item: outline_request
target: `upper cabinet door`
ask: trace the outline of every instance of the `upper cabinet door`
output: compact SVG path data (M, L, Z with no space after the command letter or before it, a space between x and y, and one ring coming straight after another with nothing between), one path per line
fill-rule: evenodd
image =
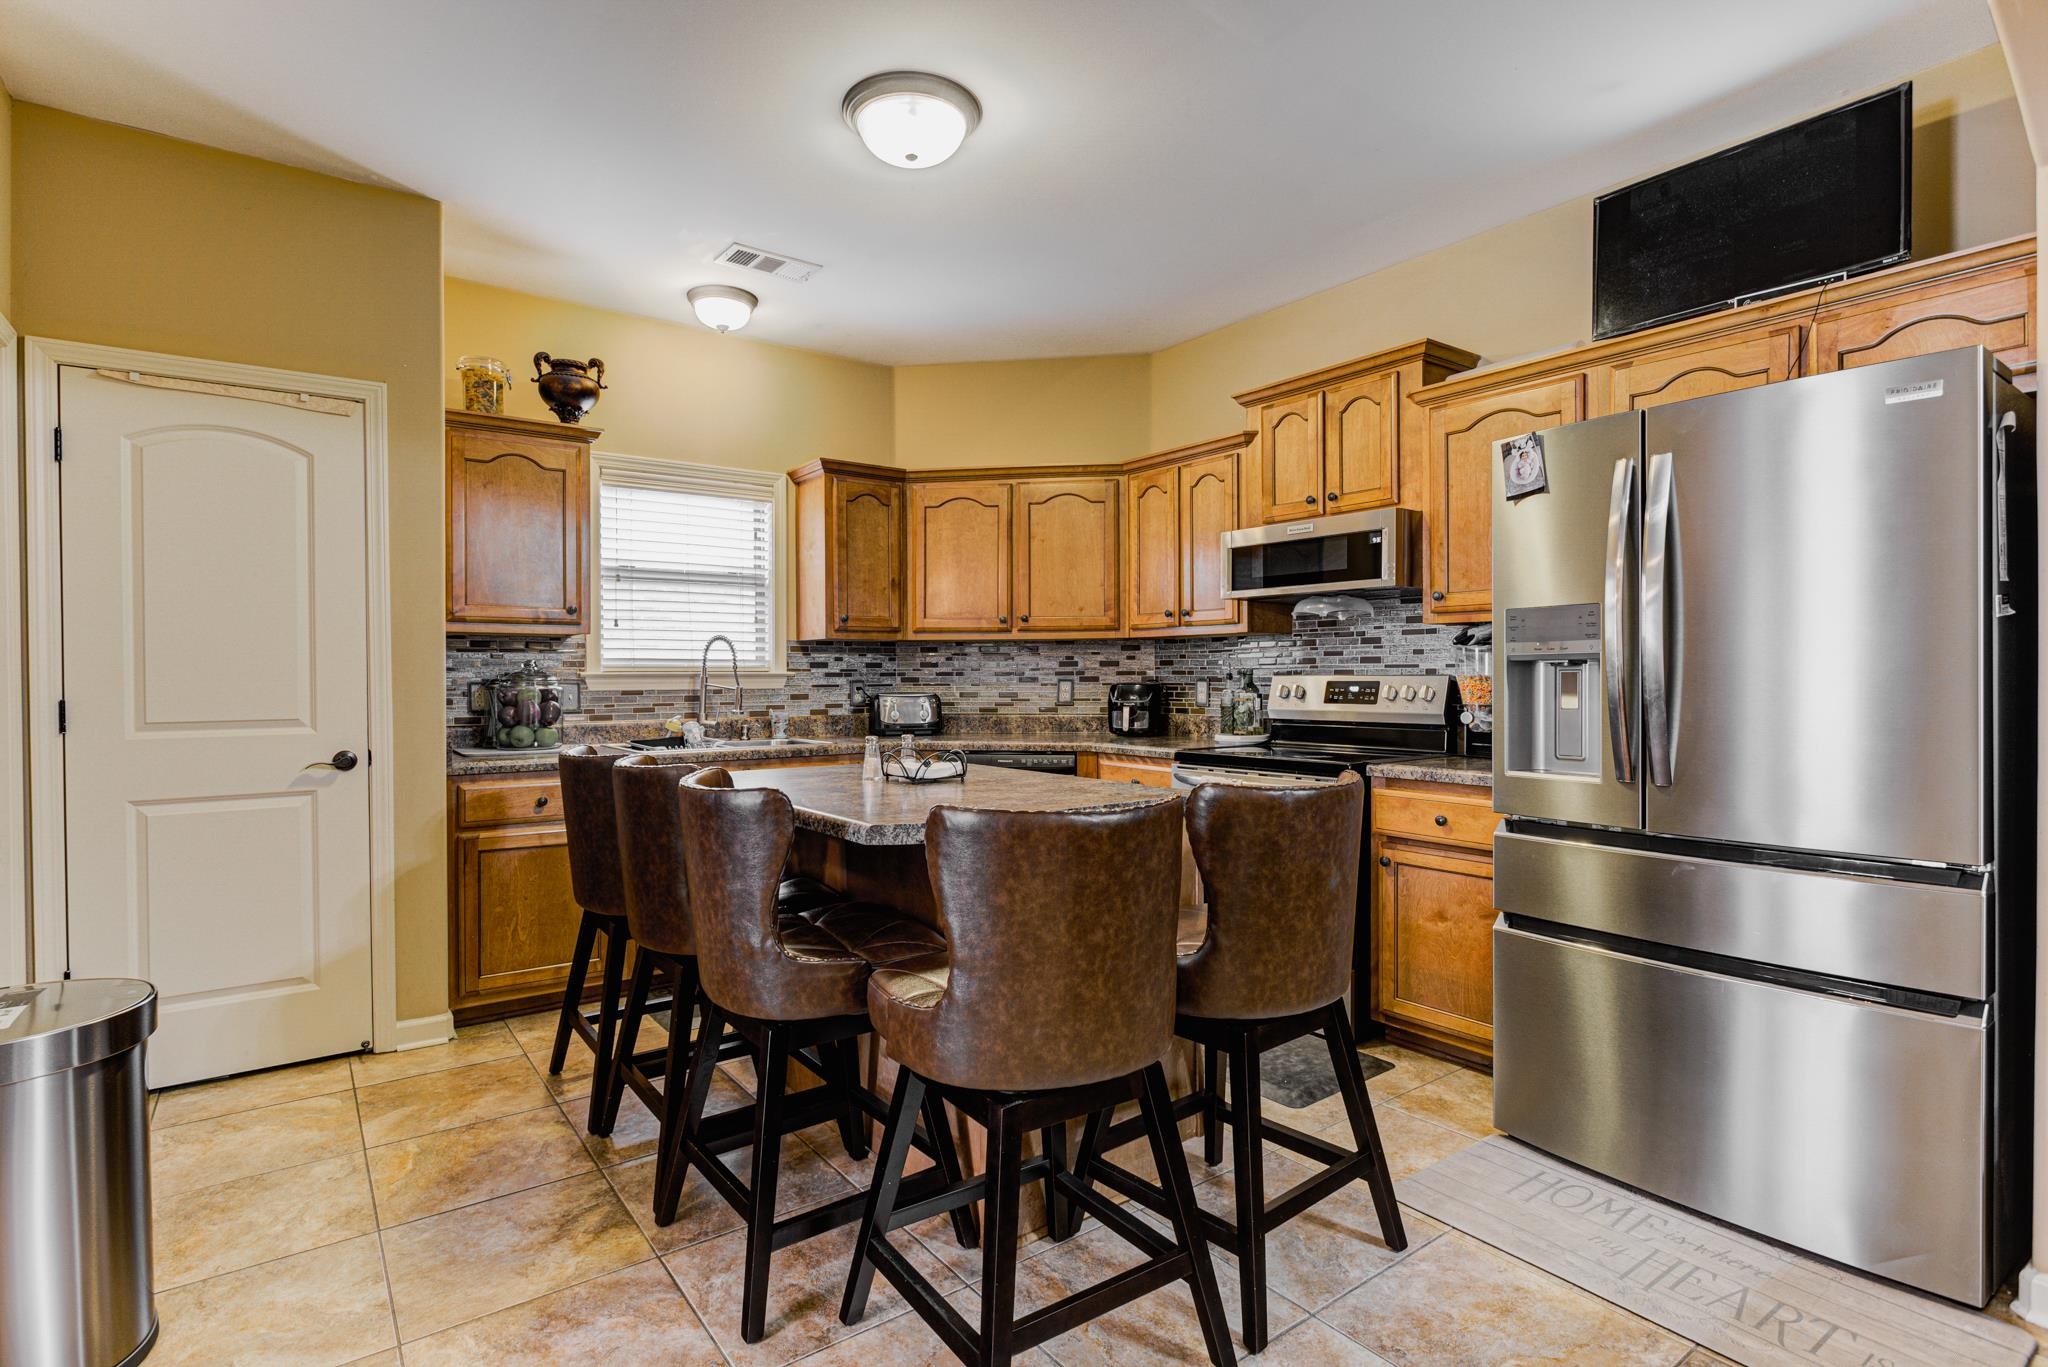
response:
M1112 479L1064 481L1020 481L1016 486L1015 564L1017 631L1037 633L1114 630L1118 624L1118 480Z
M1005 632L1011 630L1011 526L1012 486L1005 481L912 484L910 497L911 630L929 632Z
M1798 371L1801 327L1790 324L1762 334L1658 352L1620 362L1608 369L1607 412L1640 410L1688 399L1749 388L1790 378Z
M1126 491L1127 602L1126 623L1132 633L1149 632L1177 626L1182 602L1180 582L1182 545L1179 466L1168 466L1129 476Z
M1260 411L1260 518L1264 523L1318 516L1322 509L1324 483L1323 397L1320 391L1291 400L1266 405Z
M901 570L902 559L903 489L899 482L835 476L831 483L829 533L832 562L833 632L899 634L903 623Z
M1339 385L1322 392L1325 486L1321 511L1326 514L1388 505L1397 501L1398 451L1396 400L1397 374L1385 371Z
M1816 326L1816 371L1839 370L1972 345L1982 345L2010 367L2020 368L2034 361L2036 353L2033 311L2035 269L2031 253L2026 262L1988 271L1977 282L1942 280L1820 312Z
M447 467L448 560L447 615L450 628L492 630L519 628L561 635L585 630L588 477L584 442L452 426L448 434Z
M1179 469L1180 523L1182 542L1180 623L1184 626L1230 625L1240 620L1242 602L1225 597L1222 535L1239 527L1238 455L1233 451L1188 462Z
M1429 418L1429 490L1427 517L1430 549L1426 609L1431 620L1486 620L1491 611L1493 443L1510 436L1579 421L1584 415L1584 375L1579 374L1522 388L1479 395L1432 409Z

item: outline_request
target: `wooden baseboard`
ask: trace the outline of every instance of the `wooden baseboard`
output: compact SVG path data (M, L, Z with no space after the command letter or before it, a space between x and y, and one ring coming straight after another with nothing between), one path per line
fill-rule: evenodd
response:
M395 1025L392 1048L393 1052L432 1046L448 1042L455 1035L456 1023L450 1011L433 1015L398 1020Z

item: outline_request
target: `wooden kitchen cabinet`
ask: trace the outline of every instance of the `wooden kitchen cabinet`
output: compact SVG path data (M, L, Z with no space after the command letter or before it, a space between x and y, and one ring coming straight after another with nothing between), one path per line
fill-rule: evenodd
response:
M1129 756L1103 754L1096 757L1096 771L1093 776L1105 781L1123 782L1158 788L1171 788L1171 761Z
M2036 262L2031 251L2022 259L1956 279L1938 279L1821 309L1815 325L1816 371L1845 369L1965 346L1982 345L2015 370L2033 364L2036 355L2034 310Z
M1012 486L1008 481L912 483L909 489L910 628L915 633L1008 633L1011 628L1011 590Z
M1169 465L1129 475L1126 484L1126 523L1124 537L1127 591L1125 621L1131 634L1177 627L1181 605L1181 580L1184 543L1183 539L1179 466Z
M903 635L906 501L903 472L893 469L822 460L791 473L796 505L796 638L806 640L853 639L894 639Z
M1440 381L1477 363L1477 355L1430 339L1423 340L1236 395L1256 436L1256 458L1246 477L1254 483L1256 520L1265 524L1400 504L1404 464L1410 464L1421 433L1420 414L1405 403L1405 391Z
M1014 485L1015 524L1013 544L1016 628L1019 634L1066 634L1116 631L1119 623L1118 506L1119 479L1106 478L1082 480L1023 480Z
M558 780L550 773L456 778L450 782L451 880L450 972L451 1006L460 1022L557 1006L567 982L581 912L572 894Z
M1426 516L1429 548L1425 581L1427 618L1434 621L1484 621L1491 613L1491 528L1494 442L1526 432L1579 421L1585 414L1585 375L1577 374L1525 387L1489 393L1430 410L1428 421L1429 488Z
M1788 379L1799 373L1803 330L1796 322L1752 335L1702 344L1690 344L1623 359L1606 368L1606 400L1603 411L1610 413L1644 409L1681 400L1744 389Z
M1490 1064L1492 1041L1492 927L1494 920L1491 838L1495 822L1488 788L1394 780L1374 780L1372 819L1373 922L1371 1012L1393 1038L1484 1065Z
M1248 441L1242 435L1160 452L1134 463L1125 481L1125 630L1127 635L1216 634L1238 630L1287 631L1286 608L1262 600L1251 603L1226 597L1222 536L1243 524L1239 461Z
M1239 525L1239 454L1234 450L1188 460L1179 466L1178 495L1179 624L1184 628L1211 628L1244 623L1247 612L1246 601L1228 598L1222 536ZM1274 622L1257 624L1260 630L1288 630L1277 623L1277 605L1263 602L1255 618L1263 618L1267 609L1273 609Z
M596 429L450 410L446 418L447 626L451 633L582 634L588 628L588 450L599 433Z

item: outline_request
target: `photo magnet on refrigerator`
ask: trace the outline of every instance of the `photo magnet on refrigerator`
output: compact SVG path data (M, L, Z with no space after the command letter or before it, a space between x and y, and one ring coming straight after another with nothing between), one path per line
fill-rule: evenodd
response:
M1501 441L1500 447L1505 477L1505 498L1511 502L1533 494L1547 492L1547 476L1542 435L1537 433L1528 433Z

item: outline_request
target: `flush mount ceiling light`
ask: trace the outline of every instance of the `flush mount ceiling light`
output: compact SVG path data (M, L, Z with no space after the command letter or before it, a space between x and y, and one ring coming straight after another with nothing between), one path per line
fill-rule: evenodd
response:
M757 296L746 290L728 285L712 284L693 287L687 291L686 297L701 323L722 333L737 330L745 326L758 302Z
M875 156L892 165L907 169L926 169L947 160L979 123L981 112L977 99L959 83L928 73L897 71L873 75L849 89L842 104L842 117Z

